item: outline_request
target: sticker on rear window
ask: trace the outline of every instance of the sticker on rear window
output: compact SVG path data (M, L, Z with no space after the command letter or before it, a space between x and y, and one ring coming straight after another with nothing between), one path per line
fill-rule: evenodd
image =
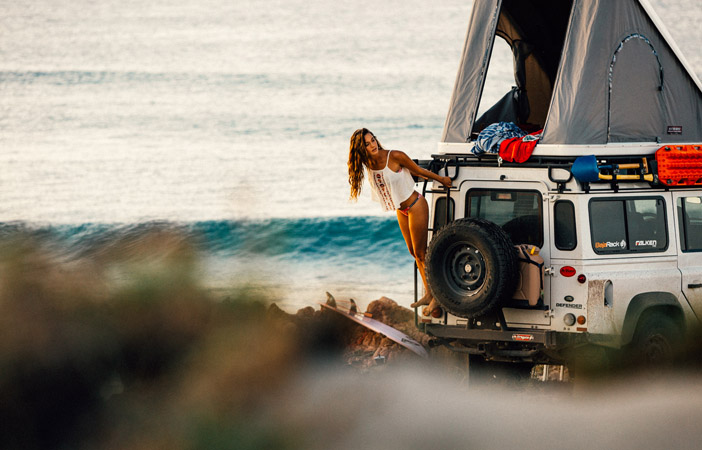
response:
M595 242L595 249L616 248L626 249L626 243L625 239L620 241L616 242L609 241L603 242Z

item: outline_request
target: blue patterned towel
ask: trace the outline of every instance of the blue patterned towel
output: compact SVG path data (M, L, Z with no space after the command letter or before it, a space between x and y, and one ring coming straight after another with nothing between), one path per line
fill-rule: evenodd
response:
M527 134L515 124L511 122L499 122L488 126L481 131L471 152L475 154L490 153L499 153L500 143L505 139L523 136Z

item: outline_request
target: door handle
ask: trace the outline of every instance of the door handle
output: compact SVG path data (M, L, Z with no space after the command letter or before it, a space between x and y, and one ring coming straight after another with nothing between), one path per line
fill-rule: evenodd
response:
M702 283L691 283L690 285L689 283L687 287L691 289L694 288L702 288Z

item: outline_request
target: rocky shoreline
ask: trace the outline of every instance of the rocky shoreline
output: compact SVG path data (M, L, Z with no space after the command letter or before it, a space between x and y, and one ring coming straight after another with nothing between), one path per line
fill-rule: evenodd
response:
M390 326L403 333L424 347L428 353L428 358L424 358L380 333L374 331L358 324L338 313L322 307L315 309L311 306L300 309L294 314L286 313L275 304L268 306L267 317L272 324L298 337L298 347L303 358L305 353L323 357L325 363L338 367L346 368L357 374L371 374L386 371L403 371L420 370L439 371L455 381L467 386L468 376L467 356L450 350L442 346L432 347L429 342L431 337L419 331L415 323L414 311L402 306L388 297L383 296L368 304L364 316ZM550 369L547 380L557 381L558 369ZM350 302L338 301L340 310L356 305ZM503 384L502 380L495 380L496 384Z
M431 347L429 342L431 338L417 329L413 311L400 305L388 297L383 296L367 305L364 315L397 329L420 344L429 351L430 356L429 361L424 360L409 350L380 333L375 332L329 310L322 308L316 309L311 306L300 309L294 314L287 313L273 302L268 308L267 317L287 331L299 336L304 336L300 348L313 353L322 351L327 358L361 373L367 373L382 370L389 366L404 365L426 366L432 368L442 367L460 380L466 381L468 377L467 364L467 357L442 347ZM531 377L534 382L571 382L568 368L560 365L539 365L534 366ZM355 303L342 302L348 307L355 306Z
M384 364L420 360L417 356L391 339L322 308L316 309L310 306L300 309L294 314L286 313L274 303L269 306L267 315L281 326L300 335L313 350L327 350L328 345L335 347L339 353L342 363L361 371L368 371ZM365 315L399 330L426 347L428 347L429 336L420 332L415 326L413 311L400 305L390 298L382 297L368 304Z

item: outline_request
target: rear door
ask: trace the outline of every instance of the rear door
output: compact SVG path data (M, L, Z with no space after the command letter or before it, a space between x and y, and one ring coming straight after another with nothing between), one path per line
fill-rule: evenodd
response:
M682 290L698 319L702 318L702 195L695 195L683 192L674 192L676 210L677 233L680 252L678 258L678 266L682 274Z
M490 183L481 183L479 188L471 188L466 195L465 216L486 219L499 225L507 232L514 244L531 244L540 248L539 254L544 260L545 267L549 267L550 261L548 226L548 208L544 208L547 192L543 183L532 182L513 181L509 183L500 182ZM550 277L545 277L544 282L542 299L536 307L529 307L526 301L503 308L503 312L508 323L516 325L545 326L550 325L550 315L545 313L550 309Z

